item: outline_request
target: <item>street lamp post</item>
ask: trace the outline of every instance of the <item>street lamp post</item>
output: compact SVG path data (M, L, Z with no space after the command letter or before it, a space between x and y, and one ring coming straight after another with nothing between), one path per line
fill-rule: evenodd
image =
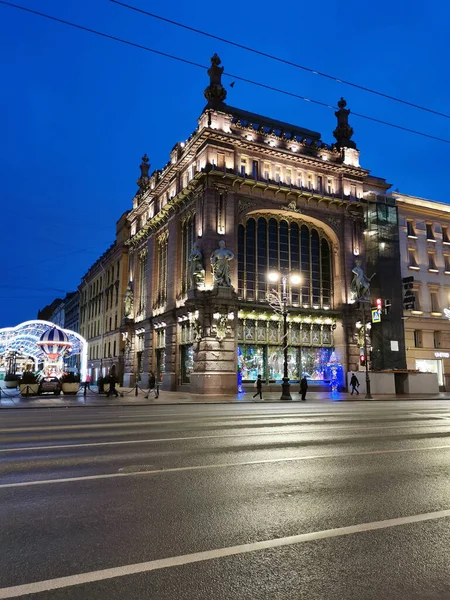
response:
M269 302L274 310L282 315L283 319L283 354L284 358L282 386L282 392L280 400L285 401L291 401L292 397L290 393L290 386L288 370L288 333L287 318L288 314L287 303L287 283L289 278L290 282L295 285L300 283L300 277L298 274L291 272L285 272L271 271L268 275L268 280L271 282L278 282L281 278L282 288L282 292L280 297L278 293L275 293L274 303L269 297Z
M366 304L364 300L360 302L362 310L363 322L364 345L365 367L365 372L366 390L365 399L372 399L371 390L371 384L369 372L368 356L367 352L368 348L367 343L367 327Z

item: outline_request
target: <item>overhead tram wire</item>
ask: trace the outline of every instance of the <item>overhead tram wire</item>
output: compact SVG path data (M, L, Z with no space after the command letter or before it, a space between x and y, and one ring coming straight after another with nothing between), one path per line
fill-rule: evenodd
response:
M150 17L216 40L261 56L302 70L357 89L409 106L445 118L450 119L450 115L430 108L419 105L414 103L362 85L342 79L337 77L288 60L222 37L167 18L162 16L125 3L118 0L109 0L113 3Z
M0 4L14 8L84 31L143 50L205 70L209 70L207 66L167 53L127 40L65 20L25 7L8 2L4 0L0 0ZM324 102L305 97L298 94L269 85L226 72L224 74L233 79L241 81L265 89L279 93L334 110L336 110L336 107ZM450 140L379 119L358 113L352 111L352 115L358 117L424 137L445 143L450 145Z

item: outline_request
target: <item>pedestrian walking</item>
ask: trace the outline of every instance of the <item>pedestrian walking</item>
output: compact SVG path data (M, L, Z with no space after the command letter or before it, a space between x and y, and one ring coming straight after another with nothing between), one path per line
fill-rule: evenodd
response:
M255 382L256 392L253 396L253 398L254 398L259 395L261 400L262 400L262 379L260 373L257 377L257 379Z
M89 374L87 375L86 376L86 385L87 389L90 389L91 377Z
M306 377L307 376L303 376L300 382L300 387L301 399L302 401L306 401L306 395L308 387L308 383Z
M159 394L156 383L156 378L155 374L151 371L152 372L149 372L148 384L149 388L147 393L146 395L146 399L148 399L151 392L153 391L155 395L155 398L157 398Z
M359 394L359 392L357 388L360 386L359 382L354 372L352 375L350 381L350 385L352 389L351 394L352 395L353 395L355 391L358 396Z

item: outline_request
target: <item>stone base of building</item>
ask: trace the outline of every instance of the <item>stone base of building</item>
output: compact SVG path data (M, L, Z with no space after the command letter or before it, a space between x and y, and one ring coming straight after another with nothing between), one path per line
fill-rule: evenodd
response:
M237 394L237 378L236 373L192 373L190 379L191 379L190 388L192 393L203 394Z

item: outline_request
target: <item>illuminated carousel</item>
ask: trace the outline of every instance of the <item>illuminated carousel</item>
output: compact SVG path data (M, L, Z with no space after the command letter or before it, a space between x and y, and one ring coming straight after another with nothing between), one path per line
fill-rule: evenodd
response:
M85 379L87 366L87 341L76 332L60 328L49 322L41 320L26 321L14 327L0 329L0 375L12 371L20 373L29 370L47 375L60 376L64 371L65 360L70 356L79 355L79 369L82 381Z

